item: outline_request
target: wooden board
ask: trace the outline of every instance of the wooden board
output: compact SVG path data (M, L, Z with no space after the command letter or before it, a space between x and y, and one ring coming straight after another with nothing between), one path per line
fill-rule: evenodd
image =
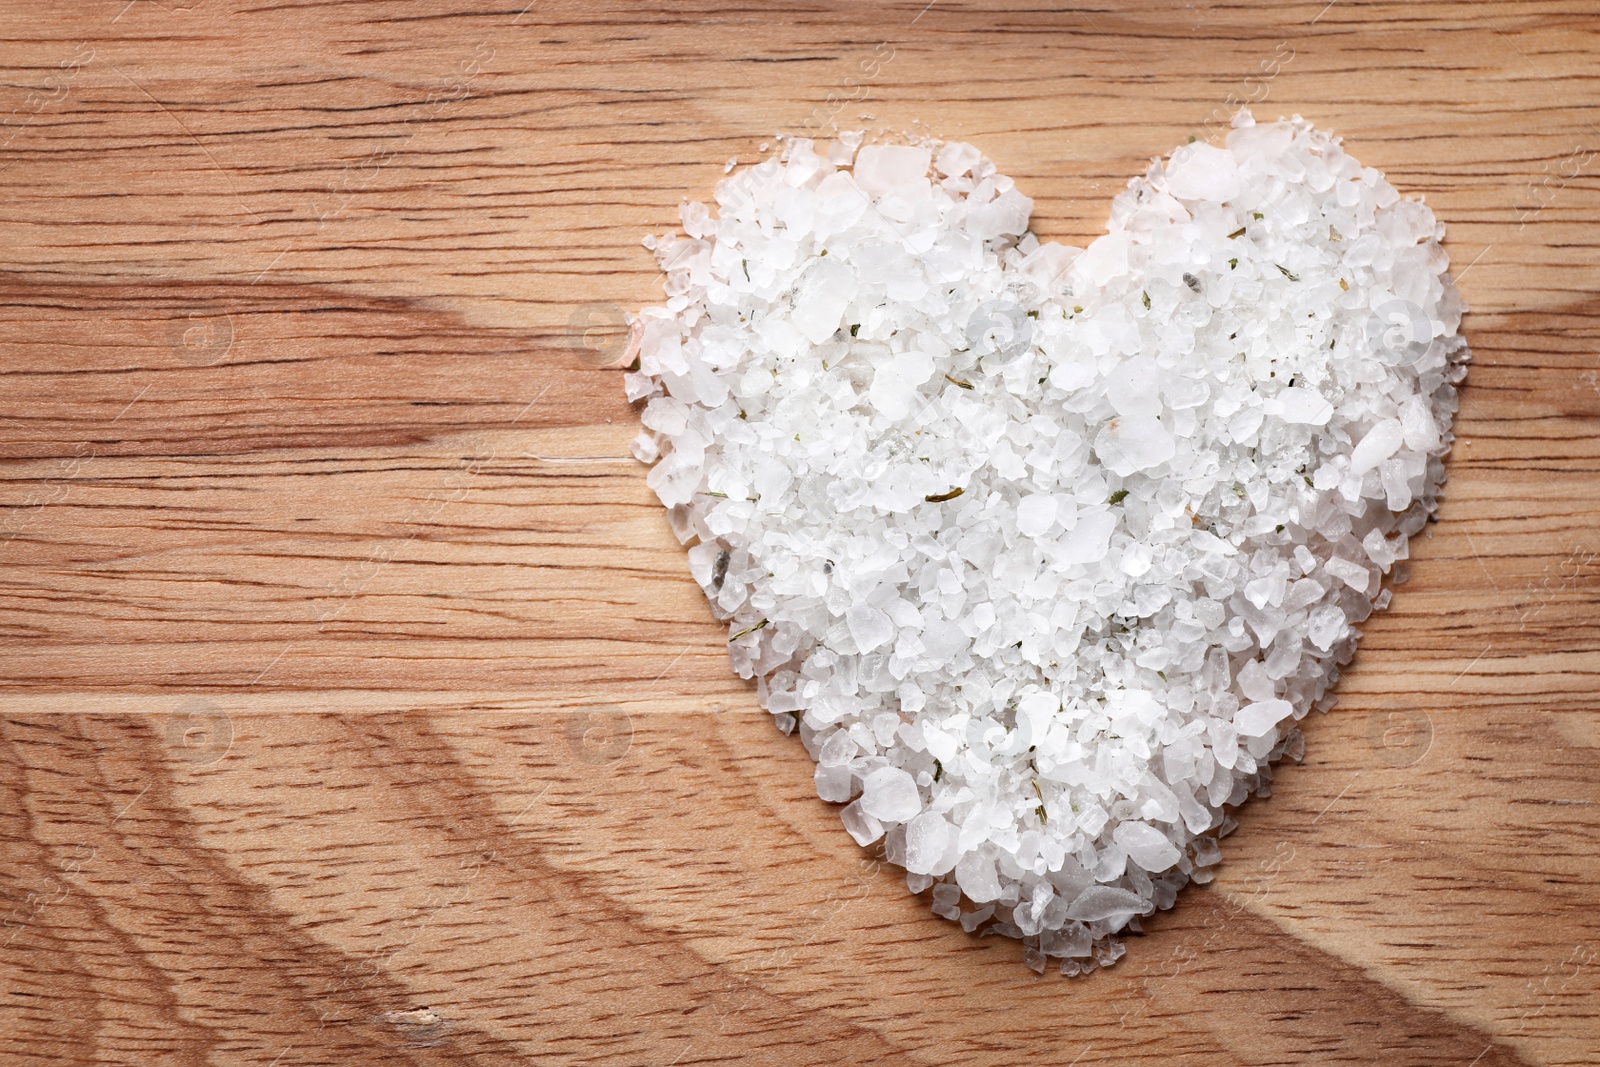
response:
M1224 1064L1600 1065L1600 630L1600 301L1600 19L1592 5L1556 2L1147 4L1061 11L1044 4L906 3L289 2L12 0L5 6L0 125L0 701L0 1061L21 1064ZM1308 757L1244 812L1215 883L1189 889L1112 970L1078 982L1024 970L1014 941L966 937L843 834L797 743L775 731L728 669L719 632L626 446L637 422L614 374L582 359L619 312L657 299L658 277L641 241L777 132L863 126L975 140L1036 198L1039 235L1082 244L1102 228L1109 197L1154 154L1220 130L1238 101L1325 124L1446 222L1475 356L1440 524L1419 541L1395 607L1371 623L1336 710L1308 724Z

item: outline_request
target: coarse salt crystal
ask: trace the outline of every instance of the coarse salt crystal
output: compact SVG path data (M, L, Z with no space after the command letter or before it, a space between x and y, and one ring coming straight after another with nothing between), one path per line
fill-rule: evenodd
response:
M1107 424L1096 441L1095 450L1102 462L1115 473L1126 476L1154 468L1172 459L1176 453L1175 439L1156 416L1149 415L1113 417Z
M1283 420L1289 423L1320 426L1326 424L1333 415L1333 407L1320 393L1308 387L1294 386L1281 391L1277 398Z
M1057 513L1057 502L1053 496L1042 494L1030 494L1022 499L1017 508L1017 527L1019 532L1028 537L1039 537L1046 533L1055 525Z
M908 183L924 180L931 160L931 150L922 147L902 145L868 145L857 151L854 169L854 177L861 190L872 197L887 194Z
M1267 699L1251 703L1241 708L1234 716L1234 723L1240 734L1247 737L1257 737L1262 736L1275 727L1279 722L1293 715L1293 707L1288 701L1280 699Z
M921 809L921 800L916 782L906 771L892 767L882 767L867 775L863 783L862 811L883 822L897 823L911 820Z

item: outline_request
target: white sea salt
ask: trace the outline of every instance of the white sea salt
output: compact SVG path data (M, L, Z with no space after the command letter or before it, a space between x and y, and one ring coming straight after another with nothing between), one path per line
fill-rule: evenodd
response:
M1123 927L1173 902L1185 882L1211 880L1232 806L1269 789L1274 760L1303 751L1296 721L1324 700L1356 643L1355 625L1391 596L1381 582L1434 509L1467 352L1434 216L1299 118L1259 125L1242 111L1223 144L1184 145L1113 200L1108 233L1083 249L1041 243L1026 230L1032 202L970 144L869 145L852 133L821 149L803 138L719 183L714 206L684 205L684 234L653 241L671 299L635 324L640 365L625 378L628 398L646 401L634 450L689 552L691 570L729 630L732 664L817 760L816 787L860 845L880 844L944 918L1025 939L1031 967L1056 957L1068 975L1115 963Z

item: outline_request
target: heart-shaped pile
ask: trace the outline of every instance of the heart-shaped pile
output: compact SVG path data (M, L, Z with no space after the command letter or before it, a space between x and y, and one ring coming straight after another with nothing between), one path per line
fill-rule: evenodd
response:
M1030 965L1078 973L1122 954L1113 935L1211 874L1232 806L1267 788L1273 760L1301 752L1296 719L1331 702L1328 691L1357 642L1353 626L1390 600L1381 580L1434 509L1467 349L1457 332L1461 311L1433 215L1299 118L1260 126L1241 112L1222 147L1191 142L1114 199L1108 232L1084 250L1042 243L1026 231L1033 203L969 144L871 145L844 134L821 155L808 139L718 185L716 218L698 202L683 207L684 236L649 241L666 272L667 306L642 312L628 394L647 401L635 450L688 551L692 573L729 629L733 666L816 759L815 785L862 846L878 840L940 916L1026 939Z

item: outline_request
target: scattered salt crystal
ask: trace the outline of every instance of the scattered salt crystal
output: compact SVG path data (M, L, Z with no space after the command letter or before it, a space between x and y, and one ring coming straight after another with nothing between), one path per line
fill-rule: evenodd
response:
M1248 704L1234 714L1234 725L1243 737L1257 737L1265 735L1279 723L1293 714L1293 707L1287 700L1277 699L1267 699Z
M1025 938L1030 966L1060 956L1064 975L1112 965L1124 950L1114 935L1174 901L1187 880L1210 881L1236 804L1270 790L1271 761L1304 752L1296 716L1331 706L1330 682L1355 647L1353 624L1390 601L1383 579L1434 508L1467 350L1433 215L1300 119L1261 124L1241 112L1222 147L1195 142L1176 151L1114 200L1108 232L1083 250L1040 242L1025 230L1032 202L970 144L865 145L861 133L842 133L822 151L805 138L782 139L782 154L723 179L710 206L685 204L682 235L647 239L667 274L668 305L642 313L629 338L640 367L623 378L628 399L646 402L633 446L716 613L728 622L732 662L788 730L801 718L819 796L840 803L843 826L861 846L880 841L915 893L932 887L933 910L968 929Z
M639 461L648 464L653 463L659 456L659 448L655 438L647 433L641 433L634 438L630 445L631 454Z
M1236 156L1228 150L1202 142L1196 142L1174 150L1167 168L1167 191L1177 199L1193 201L1228 201L1239 193L1241 184L1240 172Z
M1180 857L1179 850L1165 833L1146 822L1122 822L1117 825L1112 835L1114 843L1123 849L1131 860L1147 871L1153 873L1164 871L1177 863Z
M960 890L972 901L979 904L998 899L1002 893L1002 888L996 873L994 860L979 851L970 851L962 855L955 867L955 878Z
M899 823L908 821L921 810L921 800L916 782L906 771L893 767L881 767L865 777L861 799L863 812L882 822Z
M1326 424L1333 415L1333 407L1318 391L1307 387L1293 386L1280 391L1277 398L1281 406L1282 418L1287 423L1321 426Z
M1106 385L1107 397L1118 414L1124 416L1156 417L1160 415L1164 406L1160 395L1161 377L1154 360L1145 354L1121 362L1108 377Z
M953 867L956 858L954 854L955 834L949 822L938 812L925 811L911 819L906 828L906 870L918 874L944 874Z
M847 625L859 651L864 653L873 651L893 640L895 632L895 626L886 613L869 605L859 604L850 608L846 615Z
M1174 437L1155 416L1149 415L1115 417L1108 422L1096 441L1095 450L1102 462L1115 473L1124 477L1159 466L1176 456L1176 446Z
M1027 537L1039 537L1046 533L1055 525L1057 512L1057 502L1053 496L1041 494L1030 494L1022 499L1017 508L1017 531Z
M1364 593L1370 584L1370 574L1364 566L1336 556L1329 559L1324 565L1327 573L1339 579L1359 593Z
M862 806L862 799L858 798L845 806L841 811L841 820L846 830L858 844L864 847L879 839L883 834L883 828L879 820L866 812Z
M1091 885L1082 891L1067 910L1067 917L1092 924L1118 918L1115 929L1119 929L1134 915L1144 913L1148 903L1141 897L1127 890L1104 885Z
M839 328L842 316L856 293L855 282L848 269L836 262L824 260L815 264L798 286L791 319L813 346L830 338Z
M953 141L942 146L938 153L936 163L939 174L949 177L958 177L966 174L983 159L980 152L972 145Z
M1404 433L1398 420L1389 419L1378 423L1365 434L1352 452L1350 460L1350 474L1362 475L1393 455L1403 442Z
M1218 863L1221 857L1220 846L1215 838L1207 836L1195 837L1193 844L1193 858L1196 866L1209 866Z
M931 152L928 148L900 145L869 145L858 150L853 171L855 179L861 190L871 196L880 196L908 183L925 180L931 159Z
M1108 550L1111 536L1116 527L1117 518L1105 510L1091 514L1079 516L1074 526L1057 545L1057 561L1065 566L1094 564L1105 558Z

